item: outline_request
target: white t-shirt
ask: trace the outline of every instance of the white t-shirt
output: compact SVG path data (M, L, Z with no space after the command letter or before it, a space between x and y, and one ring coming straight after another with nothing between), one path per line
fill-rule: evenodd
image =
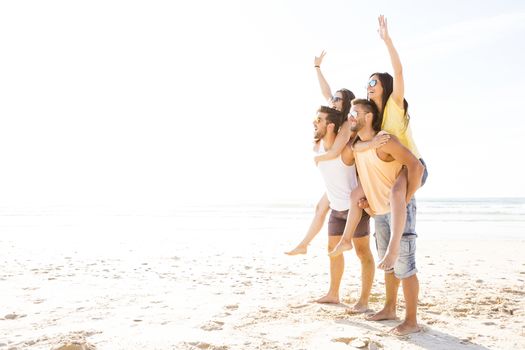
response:
M352 190L357 187L357 178L355 165L349 166L345 164L340 155L336 158L331 160L318 162L318 167L325 184L327 196L330 203L330 208L339 211L344 211L349 209L350 195ZM325 151L322 141L320 141L318 153L324 153Z

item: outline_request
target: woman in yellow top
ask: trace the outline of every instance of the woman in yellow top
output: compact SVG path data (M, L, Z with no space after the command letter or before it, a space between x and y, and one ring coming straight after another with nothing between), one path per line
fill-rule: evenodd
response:
M378 107L382 120L382 129L397 137L402 144L410 150L419 158L425 167L425 172L422 179L423 184L427 176L426 165L422 160L412 137L407 110L409 105L404 97L404 82L401 61L388 33L387 22L384 16L380 16L378 33L386 45L394 71L394 77L387 73L375 73L371 75L367 88L368 99L374 101ZM406 219L406 207L411 198L407 198L407 170L403 169L396 180L390 195L390 203L392 219L391 230L393 236L395 232L402 232L404 228ZM363 198L365 193L356 189L352 194L350 211L345 232L339 244L329 255L334 256L352 248L352 237L355 227L350 226L350 222L358 222L362 212L360 209L367 206ZM387 251L384 258L378 263L378 267L385 270L391 269L397 259L399 252L394 246L393 250ZM358 152L373 148L380 147L385 141L379 138L368 142L359 142L354 145L354 151ZM334 157L346 144L345 140L340 140L339 145L337 138L331 151L321 156L320 161Z

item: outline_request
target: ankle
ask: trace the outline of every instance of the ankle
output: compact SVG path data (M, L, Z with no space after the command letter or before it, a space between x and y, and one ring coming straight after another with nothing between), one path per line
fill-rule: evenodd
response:
M407 326L412 327L418 326L417 318L406 318L406 316L402 324Z
M361 298L357 301L356 305L358 305L368 307L368 298L366 299Z
M383 311L390 313L396 313L396 305L394 304L385 304L383 308Z

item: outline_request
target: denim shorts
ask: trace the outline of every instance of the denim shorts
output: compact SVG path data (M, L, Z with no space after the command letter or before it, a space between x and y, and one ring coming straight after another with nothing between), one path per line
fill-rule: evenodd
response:
M416 239L417 235L415 230L416 218L416 210L417 210L415 197L413 197L407 206L407 217L403 235L401 239L399 251L399 256L392 270L385 272L394 272L396 278L401 279L407 278L417 273L415 257L416 245ZM377 215L374 217L375 221L375 231L376 245L378 252L378 256L381 261L385 255L390 241L391 233L390 229L391 221L391 217L390 213L382 215Z

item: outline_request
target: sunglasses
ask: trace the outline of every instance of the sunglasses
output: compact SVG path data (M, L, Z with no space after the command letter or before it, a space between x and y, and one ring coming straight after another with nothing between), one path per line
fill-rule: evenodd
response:
M331 102L335 102L334 103L339 101L343 101L343 98L337 96L333 96L331 100L333 101Z
M353 118L357 118L358 114L361 113L367 113L366 111L362 112L360 112L356 110L351 110L349 113L349 115L353 117Z
M372 79L368 82L368 86L373 87L377 85L377 81L376 79Z

